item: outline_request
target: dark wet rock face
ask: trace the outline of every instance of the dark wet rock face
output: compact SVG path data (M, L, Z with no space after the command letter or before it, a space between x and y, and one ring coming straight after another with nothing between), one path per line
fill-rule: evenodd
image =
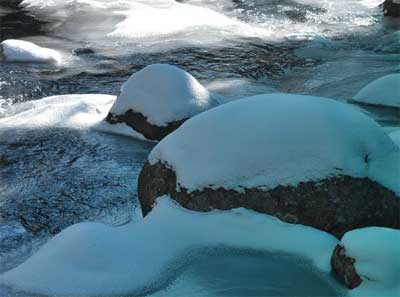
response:
M189 193L183 188L177 191L176 176L173 170L160 163L153 165L146 163L140 174L138 182L138 195L144 216L151 210L156 198L163 195L168 194L181 205L186 208L197 211L209 211L213 209L227 210L239 207L243 207L274 216L288 223L296 223L311 226L328 232L339 238L346 232L350 230L370 226L379 226L400 229L400 200L393 192L366 178L357 178L346 176L339 176L322 180L318 182L303 182L296 186L279 186L271 190L266 191L259 189L246 189L244 193L237 192L233 190L206 188L202 190Z
M337 245L334 251L331 259L331 263L332 269L336 277L350 289L353 289L359 286L362 282L362 280L358 274L356 270L354 265L356 260L350 257L346 256L346 252L344 247L340 245Z
M136 131L140 133L148 139L153 140L160 140L169 134L174 131L188 119L184 119L179 121L170 122L167 126L162 127L154 125L148 122L146 117L140 113L132 110L128 110L125 114L121 115L117 115L109 113L106 119L110 124L124 123L131 127Z
M385 0L383 7L384 14L385 16L400 17L400 2L395 3L395 1L393 0Z
M44 34L45 32L44 28L47 23L44 21L40 20L33 16L26 10L21 6L20 7L21 0L9 0L3 1L0 1L0 41L13 38L14 39L28 36Z
M80 48L74 48L72 51L73 54L78 56L82 55L86 55L93 54L96 52L94 50L88 47L82 47Z

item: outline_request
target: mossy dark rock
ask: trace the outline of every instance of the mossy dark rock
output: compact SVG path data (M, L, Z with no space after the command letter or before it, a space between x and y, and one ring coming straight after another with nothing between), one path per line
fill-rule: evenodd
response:
M395 3L395 1L393 0L385 0L385 2L383 4L383 8L384 14L385 16L400 17L400 2Z
M110 124L124 123L131 127L136 131L140 133L148 139L153 140L160 140L169 134L174 131L188 119L185 119L168 123L167 126L157 126L152 124L148 122L146 117L142 114L138 112L132 110L128 110L124 115L118 115L109 113L106 119Z
M331 263L332 269L335 275L338 279L340 281L344 284L350 289L353 289L357 287L362 283L362 279L358 274L354 265L356 260L352 258L347 256L345 249L342 245L337 245L334 251L331 259Z
M296 223L311 226L329 232L340 239L345 232L355 229L370 226L379 226L400 229L400 199L391 191L377 183L367 178L358 178L347 176L340 176L329 178L316 182L311 181L301 183L296 186L280 186L266 191L258 188L247 189L243 192L238 192L233 190L204 188L205 189L189 193L185 188L180 187L180 191L178 192L175 172L162 163L157 163L153 165L146 163L141 172L138 182L138 195L144 216L150 212L157 197L167 194L185 208L197 211L209 211L213 209L227 210L242 207L277 217L283 221L290 223Z

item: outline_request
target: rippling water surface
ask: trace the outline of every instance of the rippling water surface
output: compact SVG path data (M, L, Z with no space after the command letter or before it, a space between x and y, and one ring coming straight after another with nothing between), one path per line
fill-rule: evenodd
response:
M18 7L19 1L3 1L0 5L0 39L23 38L61 51L65 61L60 68L38 65L0 63L0 118L13 114L15 104L53 95L76 93L94 93L117 94L121 85L132 73L151 63L168 63L177 65L190 72L211 90L235 99L243 96L276 91L303 93L331 97L344 101L355 95L358 90L377 77L400 71L400 54L399 21L383 20L378 5L380 1L332 0L268 0L189 0L185 1L161 0L122 0L118 1L98 0L26 0ZM136 180L141 167L154 144L110 135L66 128L16 129L0 127L0 272L10 269L25 259L49 237L72 223L88 220L95 220L115 225L139 218L136 196ZM247 296L293 296L310 296L311 292L301 291L313 283L314 292L335 296L331 290L311 275L304 276L301 269L294 266L288 271L281 271L282 259L250 255L228 255L223 257L212 257L204 263L199 262L182 272L168 288L155 296L177 296L191 288L199 288L192 296L203 296L204 284L211 296L236 296L243 293ZM368 112L384 125L400 126L399 110L369 107ZM93 52L77 54L81 48L90 48ZM271 281L263 285L261 275ZM251 271L252 275L243 274L243 270ZM223 274L227 266L230 273Z

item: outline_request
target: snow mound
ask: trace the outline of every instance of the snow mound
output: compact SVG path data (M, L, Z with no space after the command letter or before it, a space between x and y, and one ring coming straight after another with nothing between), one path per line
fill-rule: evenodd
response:
M192 75L177 67L165 64L154 64L144 68L131 76L127 82L122 86L120 95L119 95L110 112L115 115L124 115L129 109L144 115L149 123L158 126L167 126L168 123L185 119L191 117L212 107L217 104L213 97Z
M381 127L374 121L355 107L326 98L288 94L270 94L250 97L224 104L201 114L187 121L177 130L165 138L154 148L149 157L149 162L153 165L158 162L163 162L175 170L178 184L190 191L200 190L206 187L231 189L256 188L271 188L281 185L295 185L300 182L325 179L332 176L345 175L356 177L369 177L400 194L399 175L400 151Z
M400 107L400 73L384 76L372 82L362 89L353 99L357 102L367 104L380 105L385 106L396 107Z
M287 253L299 256L310 260L316 268L326 272L330 272L330 257L338 241L333 236L310 227L285 223L273 217L243 209L238 209L226 212L214 211L207 213L192 212L176 205L167 197L160 198L153 211L140 222L132 223L119 227L111 227L97 223L84 223L73 225L57 235L27 261L16 268L0 276L0 283L12 286L18 289L41 294L69 296L105 296L138 295L147 288L157 285L174 262L178 262L197 248L212 248L225 247Z
M107 123L104 119L107 115L108 111L115 100L115 96L99 94L72 94L70 95L63 95L47 97L39 100L26 102L12 105L5 112L8 116L0 119L0 129L32 128L51 127L60 127L76 129L92 129L98 131L123 135L141 139L145 139L143 136L122 123L114 125Z
M5 61L14 62L25 62L46 63L50 63L60 65L62 61L62 57L60 53L55 50L47 48L41 47L33 43L27 41L10 39L4 41L0 43L0 59L2 56Z
M345 234L341 241L344 246L346 251L346 255L356 260L355 265L357 272L362 277L362 282L360 286L354 290L350 291L350 295L359 297L364 296L374 296L391 297L400 296L400 230L374 227L368 227L351 231Z

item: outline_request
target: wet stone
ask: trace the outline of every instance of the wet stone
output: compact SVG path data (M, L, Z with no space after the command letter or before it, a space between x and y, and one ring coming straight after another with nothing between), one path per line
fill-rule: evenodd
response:
M376 226L400 229L400 199L390 190L367 178L358 178L347 176L338 176L325 179L316 182L312 181L300 183L296 186L281 186L268 190L256 188L246 189L242 192L220 188L206 188L189 193L183 186L177 191L176 172L159 162L153 165L146 163L140 174L138 184L138 193L143 215L149 214L157 198L163 195L168 195L182 206L191 210L206 212L214 209L227 210L242 207L277 217L283 221L310 226L330 233L339 238L348 231L369 226Z
M346 252L344 247L340 245L337 245L333 253L331 260L331 264L333 272L337 279L347 286L349 289L353 289L357 287L362 283L362 279L358 274L354 265L356 260L350 257L346 256Z
M399 2L395 0L385 0L384 4L383 2L383 7L384 15L387 16L396 17L400 17L400 2Z

